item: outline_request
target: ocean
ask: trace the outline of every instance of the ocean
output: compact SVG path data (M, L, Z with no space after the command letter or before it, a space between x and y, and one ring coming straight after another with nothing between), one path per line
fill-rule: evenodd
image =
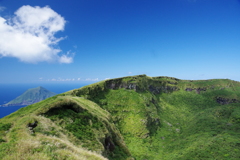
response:
M56 83L58 84L0 84L0 105L6 104L8 102L14 99L18 96L25 92L27 89L34 88L41 86L45 88L50 91L54 92L58 94L65 92L70 90L79 88L89 84L78 84L76 83L72 84L68 83L70 84ZM4 117L21 108L26 106L12 106L8 107L0 107L0 118Z

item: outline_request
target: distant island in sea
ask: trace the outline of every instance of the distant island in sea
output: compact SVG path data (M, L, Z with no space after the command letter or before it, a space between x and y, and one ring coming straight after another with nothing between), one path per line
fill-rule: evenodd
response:
M12 106L17 106L30 105L34 103L36 103L45 99L53 96L57 94L55 93L50 91L40 86L38 87L29 89L22 94L16 98L5 104L1 105L1 106L5 107Z

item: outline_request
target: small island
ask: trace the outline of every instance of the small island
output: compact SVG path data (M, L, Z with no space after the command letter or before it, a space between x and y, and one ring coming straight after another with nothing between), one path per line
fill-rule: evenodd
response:
M53 96L57 94L55 93L50 91L40 86L36 88L33 88L29 89L19 96L18 97L3 105L2 105L3 107L12 106L13 106L30 105L34 103L36 103L45 99Z

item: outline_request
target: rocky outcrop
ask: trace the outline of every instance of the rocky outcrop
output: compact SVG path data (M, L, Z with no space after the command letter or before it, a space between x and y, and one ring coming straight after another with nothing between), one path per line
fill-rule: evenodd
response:
M110 81L107 81L106 83L106 87L109 89L114 89L114 90L122 88L129 89L137 91L141 91L141 89L138 85L137 83L125 82L121 82L114 80ZM178 90L179 89L175 86L171 86L165 85L157 86L149 85L148 87L149 91L153 93L154 94L158 94L163 92L164 93L170 93L170 92Z
M154 94L158 94L163 92L164 93L170 93L174 91L178 90L178 87L174 86L156 86L158 87L150 85L149 84L149 88L148 86L150 92L152 92Z
M191 91L195 89L192 88L186 88L185 91Z
M208 89L204 88L200 88L200 87L196 89L196 93L199 94L200 94L201 91L206 91Z
M122 81L120 78L119 80L117 79L114 80L106 81L106 85L107 89L114 89L114 90L123 88L127 89L131 89L137 91L138 88L136 83L132 83L122 82Z
M208 89L206 88L202 88L198 87L200 88L186 88L185 91L191 91L195 90L198 95L199 93L200 95L201 91L206 91Z
M229 99L221 97L216 97L216 102L222 105L224 105L232 103L236 103L239 101L235 99Z

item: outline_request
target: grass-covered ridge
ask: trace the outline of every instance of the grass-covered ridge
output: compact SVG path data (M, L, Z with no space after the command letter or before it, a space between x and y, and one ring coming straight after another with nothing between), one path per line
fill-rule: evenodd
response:
M0 119L0 156L4 159L13 159L17 157L24 159L111 159L117 160L134 159L140 160L145 159L157 160L164 159L239 159L240 157L240 86L239 82L226 79L219 79L191 81L168 77L149 77L145 75L140 75L107 80L90 85L55 96L36 104L31 105L21 109L14 113L4 118Z

